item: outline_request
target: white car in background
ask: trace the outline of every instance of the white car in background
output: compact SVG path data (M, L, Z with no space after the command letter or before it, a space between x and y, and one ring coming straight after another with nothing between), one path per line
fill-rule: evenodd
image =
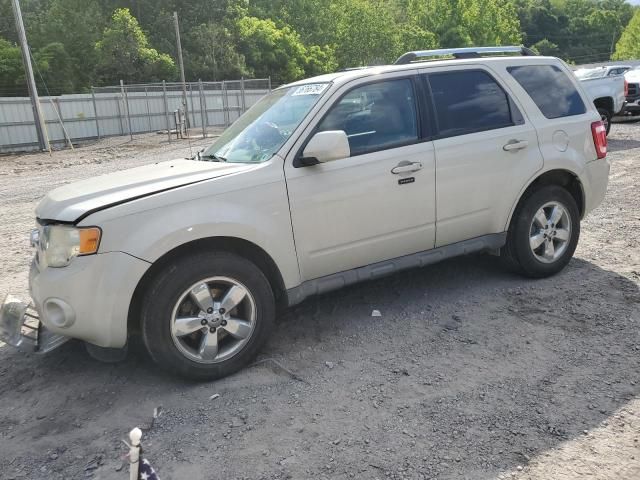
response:
M630 115L635 116L640 115L640 66L630 70L625 73L625 79L627 83L626 100L624 112Z
M625 104L625 96L627 92L627 87L624 75L632 67L627 65L612 65L608 66L586 69L579 69L574 72L580 80L600 114L608 135L611 128L611 119L615 116L623 112Z
M0 338L9 344L46 351L72 337L89 343L91 352L125 348L131 335L140 334L151 357L164 368L195 379L213 379L235 372L252 360L271 333L278 309L302 302L307 297L459 255L486 250L502 257L509 267L531 278L547 277L561 271L571 259L579 239L581 220L605 198L609 172L605 128L587 92L565 63L556 58L532 56L522 47L479 48L408 52L393 65L363 68L315 77L278 88L259 101L210 146L193 158L158 163L65 185L48 193L36 208L37 228L31 236L35 254L28 282L35 312L30 313L26 304L9 298L0 311ZM37 339L24 334L29 323L36 329Z

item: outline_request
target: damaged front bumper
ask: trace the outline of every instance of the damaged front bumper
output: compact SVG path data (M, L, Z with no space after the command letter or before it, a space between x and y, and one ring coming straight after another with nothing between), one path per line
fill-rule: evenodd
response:
M11 295L7 295L0 309L0 341L26 352L44 354L60 346L70 339L69 337L54 333L48 330L39 319L38 314L31 305L23 302Z

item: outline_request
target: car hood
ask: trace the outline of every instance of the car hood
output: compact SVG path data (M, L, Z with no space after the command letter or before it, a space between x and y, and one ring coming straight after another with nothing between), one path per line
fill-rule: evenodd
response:
M640 83L640 69L634 69L625 73L625 78L627 82L634 83Z
M255 165L245 164L197 161L182 159L157 163L112 173L72 183L53 190L44 197L36 209L36 217L42 220L53 220L63 222L76 222L93 212L156 193L207 180L228 175L250 169Z

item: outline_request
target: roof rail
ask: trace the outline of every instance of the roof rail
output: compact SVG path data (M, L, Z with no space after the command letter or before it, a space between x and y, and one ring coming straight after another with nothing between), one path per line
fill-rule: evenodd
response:
M484 55L509 53L513 54L517 54L525 56L534 56L537 54L530 49L523 46L496 46L494 47L476 47L458 48L440 49L408 52L404 54L395 61L395 65L409 64L430 57L451 56L456 59L471 58L478 58Z

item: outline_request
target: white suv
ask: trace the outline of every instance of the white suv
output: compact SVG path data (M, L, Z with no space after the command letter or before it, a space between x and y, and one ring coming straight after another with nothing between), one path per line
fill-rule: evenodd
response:
M150 355L162 366L184 376L202 379L221 377L242 368L257 353L272 329L277 309L299 303L307 297L416 266L424 266L453 256L480 251L499 253L511 267L530 277L545 277L560 271L570 260L578 242L581 219L604 199L610 166L606 156L606 134L596 109L565 63L555 58L532 56L519 47L410 52L393 65L356 69L317 77L278 88L259 101L209 147L193 158L158 163L82 181L51 191L36 208L38 228L31 236L36 252L30 275L30 291L39 319L39 339L32 341L23 333L29 317L26 305L10 298L3 307L0 329L5 342L46 351L70 337L92 344L91 352L124 348L131 333L140 332Z

